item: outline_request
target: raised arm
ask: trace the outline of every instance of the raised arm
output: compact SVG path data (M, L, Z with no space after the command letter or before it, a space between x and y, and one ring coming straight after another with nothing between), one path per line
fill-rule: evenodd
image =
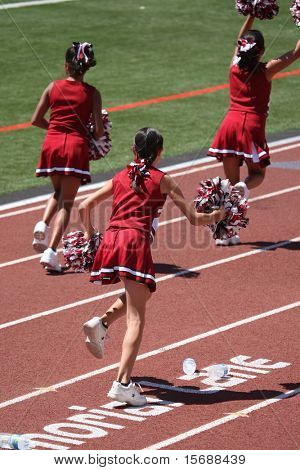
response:
M266 77L270 82L273 78L275 74L276 74L290 65L295 61L300 58L300 40L298 40L294 49L286 53L280 57L272 60L267 63L266 68Z
M46 89L45 89L35 110L32 117L31 122L32 125L39 127L45 130L48 130L49 125L49 121L44 118L44 117L50 106L50 93L52 89L54 83L50 83Z
M82 224L86 232L87 239L89 238L96 232L91 222L91 210L97 205L106 199L113 195L113 183L110 179L105 185L86 199L80 203L79 208L78 208Z
M184 197L182 192L179 187L175 182L169 175L165 175L162 180L161 185L161 190L162 194L168 194L173 201L176 205L187 218L192 225L205 225L217 223L225 217L225 211L223 207L218 210L216 210L209 214L197 213L195 209L192 205L187 203Z
M236 43L237 43L240 37L247 31L252 28L253 23L255 18L253 16L249 15L248 15L246 19L239 32ZM233 56L232 61L232 63L236 56L237 55L238 49L237 45L236 45Z
M92 112L95 124L94 134L94 138L97 140L103 135L104 131L102 117L102 100L101 95L98 90L95 90L95 92L93 98L93 107Z

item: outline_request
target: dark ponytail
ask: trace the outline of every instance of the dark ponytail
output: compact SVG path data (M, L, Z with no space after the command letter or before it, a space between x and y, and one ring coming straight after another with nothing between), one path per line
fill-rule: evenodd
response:
M68 48L66 52L65 59L66 63L71 66L71 75L83 75L91 67L96 66L96 61L94 57L94 53L92 44L86 42L82 43L77 42L73 42L72 46Z
M144 127L137 132L134 138L133 149L136 154L136 161L131 163L129 166L129 176L132 181L131 186L136 193L140 193L141 189L140 187L144 179L148 177L150 174L148 170L156 159L158 154L163 148L163 137L156 129L152 128Z
M261 32L257 30L247 30L241 37L238 41L238 51L237 55L238 59L237 65L238 65L240 69L245 70L253 71L257 66L259 62L259 57L265 46L264 42L264 38Z

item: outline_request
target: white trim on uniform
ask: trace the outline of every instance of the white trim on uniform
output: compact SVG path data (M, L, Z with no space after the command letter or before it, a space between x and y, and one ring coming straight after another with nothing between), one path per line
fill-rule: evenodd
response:
M209 152L215 153L218 154L218 153L225 154L229 153L241 156L243 156L246 158L254 159L252 154L248 154L244 152L239 151L231 150L226 149L226 150L217 149L209 148ZM258 155L258 157L260 157L267 154L265 151L263 151L258 154L254 155L254 157Z
M91 276L97 276L101 274L102 273L114 272L116 271L123 272L127 272L133 275L153 280L155 283L155 277L149 274L142 273L137 271L135 271L129 268L121 266L115 266L112 268L102 268L98 271L93 271L91 272Z
M90 176L90 172L88 171L71 168L65 167L67 168L61 167L54 167L52 168L40 169L36 169L36 173L45 173L43 172L50 173L56 171L60 171L73 172Z

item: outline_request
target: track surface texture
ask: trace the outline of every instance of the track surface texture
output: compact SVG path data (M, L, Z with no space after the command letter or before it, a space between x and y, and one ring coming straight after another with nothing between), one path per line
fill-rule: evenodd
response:
M153 256L156 264L157 290L149 302L144 337L134 371L134 380L141 384L150 406L135 408L112 402L106 395L116 374L125 327L125 318L111 326L103 360L94 359L85 348L82 323L96 314L102 315L123 287L122 283L105 287L90 285L87 274L78 274L68 271L63 275L46 275L31 247L33 225L41 218L43 202L1 210L0 227L5 242L1 246L0 273L2 290L0 328L1 377L0 404L1 432L29 434L42 449L300 449L299 421L300 417L299 349L298 320L300 312L299 273L300 228L299 223L300 166L300 140L272 146L272 164L262 185L250 193L249 228L241 233L241 245L233 247L215 247L207 228L190 227L171 202L167 203L160 220L160 225L153 248ZM193 199L199 180L223 174L222 166L212 161L171 171L189 201ZM205 367L223 362L230 366L229 377L215 381L209 378ZM187 357L194 357L198 371L191 377L183 376L182 361ZM95 212L96 223L102 231L109 214L109 205ZM70 228L80 228L75 207Z

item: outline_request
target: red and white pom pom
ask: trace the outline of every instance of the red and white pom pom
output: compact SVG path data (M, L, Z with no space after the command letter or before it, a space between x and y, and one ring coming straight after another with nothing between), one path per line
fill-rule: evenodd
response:
M236 10L241 14L245 16L251 15L262 20L269 19L273 19L277 15L279 11L279 7L276 0L236 0Z
M290 9L292 16L293 19L296 25L296 26L300 27L300 0L294 0Z
M210 213L214 210L218 209L223 204L226 212L226 218L216 224L209 225L214 239L227 239L237 234L240 229L245 228L249 224L249 219L245 217L247 210L249 207L247 200L238 192L232 190L229 180L223 180L219 177L210 179L200 182L200 186L196 189L198 193L194 201L197 212L206 213Z
M112 147L110 136L110 131L112 127L112 123L109 119L109 115L105 109L102 109L102 118L104 130L104 134L102 135L100 139L96 140L92 137L92 133L94 129L94 123L92 115L87 126L88 130L89 148L89 160L97 160L105 157Z
M92 267L94 260L96 254L101 241L103 237L99 232L95 233L88 241L84 236L84 233L81 231L75 231L69 233L63 237L62 241L63 243L63 253L67 267L71 267L75 272L81 272L90 271Z

